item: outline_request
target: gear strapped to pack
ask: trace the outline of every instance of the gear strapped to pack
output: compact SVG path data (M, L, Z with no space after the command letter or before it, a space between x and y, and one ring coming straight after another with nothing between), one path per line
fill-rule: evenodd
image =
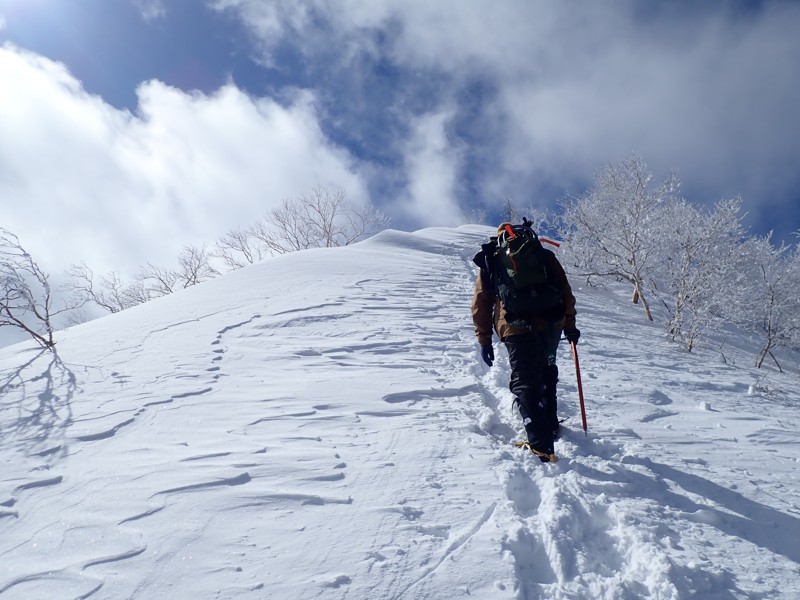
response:
M560 283L552 272L550 252L542 247L541 241L526 218L521 225L505 225L496 238L496 248L492 262L494 289L506 311L508 322L513 325L527 326L530 318L542 318L555 321L563 317L562 291Z

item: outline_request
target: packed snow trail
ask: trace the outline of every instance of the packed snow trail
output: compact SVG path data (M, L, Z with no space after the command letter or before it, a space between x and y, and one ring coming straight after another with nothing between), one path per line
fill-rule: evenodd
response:
M726 365L713 353L686 356L613 291L576 287L589 437L581 431L572 361L565 343L561 349L560 413L569 418L563 439L557 443L558 463L546 465L512 446L522 432L508 389L508 361L498 342L496 366L489 370L480 362L468 312L475 272L471 257L492 229L474 226L407 233L388 231L352 247L308 251L278 257L185 291L61 333L57 357L24 344L0 351L0 451L6 465L0 484L0 598L461 598L793 598L800 579L796 409L789 401L746 394L753 380L740 349L725 347ZM797 399L796 377L775 381Z

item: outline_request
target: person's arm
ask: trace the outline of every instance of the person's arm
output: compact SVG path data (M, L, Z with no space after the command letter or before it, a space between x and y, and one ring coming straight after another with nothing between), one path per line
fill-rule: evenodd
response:
M491 345L493 333L493 314L495 302L494 295L491 290L487 289L484 282L483 272L481 271L476 279L475 287L472 304L472 317L478 342L482 347L488 344Z

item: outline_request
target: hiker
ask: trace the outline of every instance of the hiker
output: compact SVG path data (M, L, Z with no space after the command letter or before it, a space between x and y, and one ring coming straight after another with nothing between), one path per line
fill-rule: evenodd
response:
M483 361L491 368L494 360L492 338L494 329L507 348L511 370L510 387L522 418L528 438L526 446L544 462L555 461L554 442L559 434L556 391L558 372L555 353L563 331L568 341L577 343L580 333L575 324L575 299L564 270L553 252L543 247L526 218L522 226L503 223L497 229L498 236L491 239L472 260L481 268L476 281L472 307L473 321ZM527 287L516 287L508 274L515 275L537 262L544 267L545 275L532 279L538 282ZM514 254L524 240L531 258ZM534 301L520 299L535 288ZM504 254L511 256L504 263Z

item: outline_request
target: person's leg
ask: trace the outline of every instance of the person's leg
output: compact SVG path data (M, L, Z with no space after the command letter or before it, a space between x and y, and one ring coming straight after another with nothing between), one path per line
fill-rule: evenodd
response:
M543 395L548 425L553 433L554 437L558 437L559 426L557 396L558 368L555 363L548 363L544 370L544 375L543 379L544 389Z
M562 332L560 328L554 328L551 330L544 332L544 337L546 357L546 364L544 368L543 377L545 410L549 426L555 438L558 438L559 422L557 414L557 387L559 370L556 361L557 349Z
M510 389L517 399L529 442L533 448L548 454L553 454L553 435L545 408L545 402L543 396L543 369L545 358L545 346L540 335L534 333L524 336L514 336L505 340L505 344L508 350L511 369Z

